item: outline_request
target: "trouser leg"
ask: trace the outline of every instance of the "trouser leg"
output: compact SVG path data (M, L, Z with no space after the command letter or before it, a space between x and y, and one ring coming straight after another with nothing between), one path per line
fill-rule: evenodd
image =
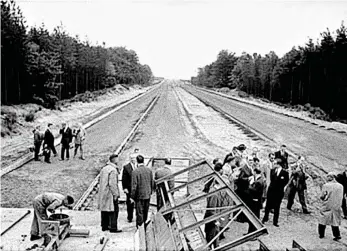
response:
M48 150L49 150L47 154L45 154L44 159L45 162L49 162L50 160L51 151L49 147Z
M149 208L150 199L146 199L145 201L144 199L144 206L143 213L144 217L143 221L144 223L146 222L148 218L148 214Z
M343 196L342 205L342 209L345 217L347 217L347 206L346 203L347 205L346 201L345 196Z
M57 152L53 143L51 146L49 146L55 156L57 153Z
M69 159L69 154L70 146L68 143L65 147L66 151L66 158Z
M118 200L115 201L114 202L114 212L111 212L110 215L110 231L119 229L117 224L119 211Z
M325 235L325 230L326 226L321 224L319 224L318 227L318 232L320 237L324 237Z
M269 200L268 199L270 198L267 198L267 200L265 208L265 213L263 218L263 222L265 222L269 220L270 206Z
M274 208L273 224L277 225L278 223L279 215L280 211L280 207L281 201L277 202Z
M260 216L260 207L258 208L256 204L254 207L254 208L251 209L253 213L254 213L257 218L261 217ZM249 227L248 229L248 233L254 232L256 229L256 227L252 224L250 220L248 220Z
M333 235L335 238L338 237L340 237L340 231L338 226L331 226Z
M110 230L109 229L109 212L101 211L101 223L102 231Z
M307 211L307 206L305 202L305 195L304 190L300 190L299 192L298 190L299 201L302 207L303 211L303 212Z
M288 199L287 208L290 209L291 209L292 205L294 204L294 200L296 192L296 188L292 186L289 188Z
M42 220L46 220L48 217L46 211L46 210L39 202L34 200L33 204L34 212L33 221L31 227L31 235L41 236L42 232L42 228L41 223Z
M81 144L79 145L80 149L81 158L83 158L83 144Z
M76 156L78 149L80 145L79 144L75 144L74 154L74 158Z
M34 152L35 150L34 158L35 160L39 160L39 153L41 145L41 141L40 143L35 143L34 146L35 147Z
M126 198L127 210L127 219L128 221L132 221L133 217L134 205L134 203L131 203L130 196L129 194L126 194Z
M61 144L61 159L64 160L65 147L64 144Z
M140 200L136 201L136 225L137 227L141 226L144 221L144 209L143 200Z

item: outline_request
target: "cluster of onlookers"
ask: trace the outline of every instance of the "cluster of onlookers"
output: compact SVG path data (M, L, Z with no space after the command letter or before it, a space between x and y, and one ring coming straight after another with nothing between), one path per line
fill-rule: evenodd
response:
M74 159L77 154L78 148L80 151L80 159L84 160L83 151L83 147L85 140L86 136L86 132L81 123L79 123L75 129L71 129L67 123L62 123L62 127L59 131L61 138L60 145L61 143L61 156L60 160L65 160L65 156L68 161L70 157L70 149L72 146L72 142L74 138ZM51 163L50 158L52 152L56 158L57 152L55 148L55 138L52 129L54 124L49 123L44 133L40 131L40 126L35 126L37 127L33 130L34 138L34 160L39 162L39 155L42 146L42 153L44 157L44 161L47 163Z
M218 158L213 161L214 170L219 173L226 184L230 187L259 219L261 210L264 207L264 215L262 221L264 223L268 222L270 212L273 212L273 225L279 227L280 206L286 193L287 196L287 209L292 210L296 193L298 194L299 200L304 214L310 214L307 207L305 199L305 191L307 187L306 181L309 176L306 172L307 166L304 158L300 155L294 163L288 163L288 154L286 150L286 146L282 145L278 151L269 153L267 160L261 160L259 156L259 152L257 148L252 149L251 153L246 154L246 145L242 144L234 147L230 153L226 155L223 161ZM323 202L323 206L320 211L319 229L319 237L324 238L325 225L331 225L335 241L341 238L338 226L341 224L341 206L343 209L345 217L347 217L346 199L347 187L347 170L341 174L337 175L329 173L327 177L327 183L323 186L321 199ZM216 195L208 198L207 203L207 208L215 208L232 205L230 201L226 201L222 193ZM206 237L208 242L214 238L220 227L224 224L219 220L205 226ZM205 185L204 191L207 192L219 185L218 181L210 179ZM248 234L257 229L242 215L236 219L242 222L249 222ZM206 210L205 218L217 211L215 210ZM213 244L218 247L218 240L216 239ZM222 233L219 239L224 237Z

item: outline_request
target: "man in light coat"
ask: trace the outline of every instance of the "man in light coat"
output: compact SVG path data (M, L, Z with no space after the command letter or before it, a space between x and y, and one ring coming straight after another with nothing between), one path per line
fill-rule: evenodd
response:
M42 238L42 231L41 220L47 220L48 216L47 211L54 214L54 210L61 206L69 207L74 203L74 199L69 195L65 196L58 193L47 192L37 196L33 201L34 215L31 228L31 236L30 240L33 241Z
M118 227L117 223L119 210L118 201L120 195L118 185L118 176L119 172L117 164L118 155L112 154L109 158L107 165L101 170L100 175L99 196L98 207L101 212L101 223L102 231L106 231L108 230L112 233L123 232Z
M336 182L334 173L330 172L327 176L327 183L323 185L322 190L321 200L323 201L320 211L319 225L318 226L319 238L324 238L326 225L330 225L331 226L334 238L333 240L337 241L337 240L341 239L339 228L341 224L342 212L341 205L342 207L343 190L343 186L337 182Z
M86 136L86 132L81 123L78 124L78 129L73 131L73 137L75 137L75 142L74 140L75 145L74 154L74 159L77 153L78 149L80 149L80 159L84 160L83 153L83 147Z

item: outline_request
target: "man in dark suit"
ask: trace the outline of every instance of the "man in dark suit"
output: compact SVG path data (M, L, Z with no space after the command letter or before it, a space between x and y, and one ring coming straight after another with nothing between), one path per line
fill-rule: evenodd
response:
M134 206L133 202L132 204L130 198L131 192L131 188L132 182L131 184L132 177L132 173L136 168L136 154L131 154L130 157L130 162L123 167L122 182L122 184L123 190L126 195L127 214L127 218L128 222L132 222L133 218Z
M264 178L262 175L262 171L257 167L253 170L254 172L254 177L253 175L251 180L250 178L250 184L247 193L248 193L250 198L248 206L255 215L256 217L260 218L260 211L262 207L262 199L265 182ZM248 233L250 233L256 230L254 226L250 221L249 224Z
M64 160L64 153L66 150L66 159L69 160L69 152L70 144L72 141L73 136L72 131L66 123L64 123L63 122L62 127L60 130L60 134L62 135L61 142L61 160Z
M144 157L141 155L137 155L136 159L138 166L132 173L132 177L131 179L132 183L131 190L131 202L135 203L136 209L136 226L138 227L145 223L147 219L148 215L150 200L151 195L154 189L154 181L153 177L152 170L144 165Z
M286 145L281 145L281 147L279 151L275 152L275 158L277 159L281 159L283 168L287 170L288 170L289 165L288 164L288 153L286 151Z
M295 166L290 179L288 186L289 190L288 197L287 210L291 210L292 205L294 204L294 200L296 192L297 192L299 197L299 201L302 206L303 212L305 214L309 214L311 213L307 210L307 206L305 202L305 190L307 189L306 180L308 177L305 172L304 169L305 168L303 163L299 160L296 166Z
M343 194L344 194L342 202L342 209L344 214L344 218L347 219L347 208L346 204L347 188L347 164L345 167L345 171L337 175L336 180L339 183L343 186L343 190L344 190Z
M45 130L44 139L43 147L46 152L44 155L44 161L47 163L51 163L50 160L50 152L52 151L55 157L57 153L54 144L54 137L52 131L52 125L53 124L49 123L46 132Z
M265 210L265 214L263 219L263 223L267 222L269 219L269 215L270 209L274 209L273 225L279 228L278 221L280 211L280 207L282 200L284 196L284 189L287 184L289 180L289 175L287 171L283 168L282 160L280 159L276 159L275 162L275 168L271 170L270 183L267 194L267 200Z

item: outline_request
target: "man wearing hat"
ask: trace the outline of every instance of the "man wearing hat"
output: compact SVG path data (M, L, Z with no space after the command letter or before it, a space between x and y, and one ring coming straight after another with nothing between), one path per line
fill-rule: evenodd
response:
M337 182L336 182L334 173L330 171L327 175L327 183L323 185L322 189L322 193L320 198L322 201L322 206L320 210L320 215L318 228L319 238L324 238L326 225L330 225L331 226L334 238L333 240L337 241L337 240L341 239L339 227L341 224L342 212L341 205L342 207L343 190L343 186Z
M100 175L99 196L98 207L101 212L101 223L102 231L106 231L108 230L112 233L118 233L123 231L118 228L117 222L119 210L118 201L120 194L118 186L118 176L119 172L117 164L118 155L112 154L109 158L107 165L101 170Z

